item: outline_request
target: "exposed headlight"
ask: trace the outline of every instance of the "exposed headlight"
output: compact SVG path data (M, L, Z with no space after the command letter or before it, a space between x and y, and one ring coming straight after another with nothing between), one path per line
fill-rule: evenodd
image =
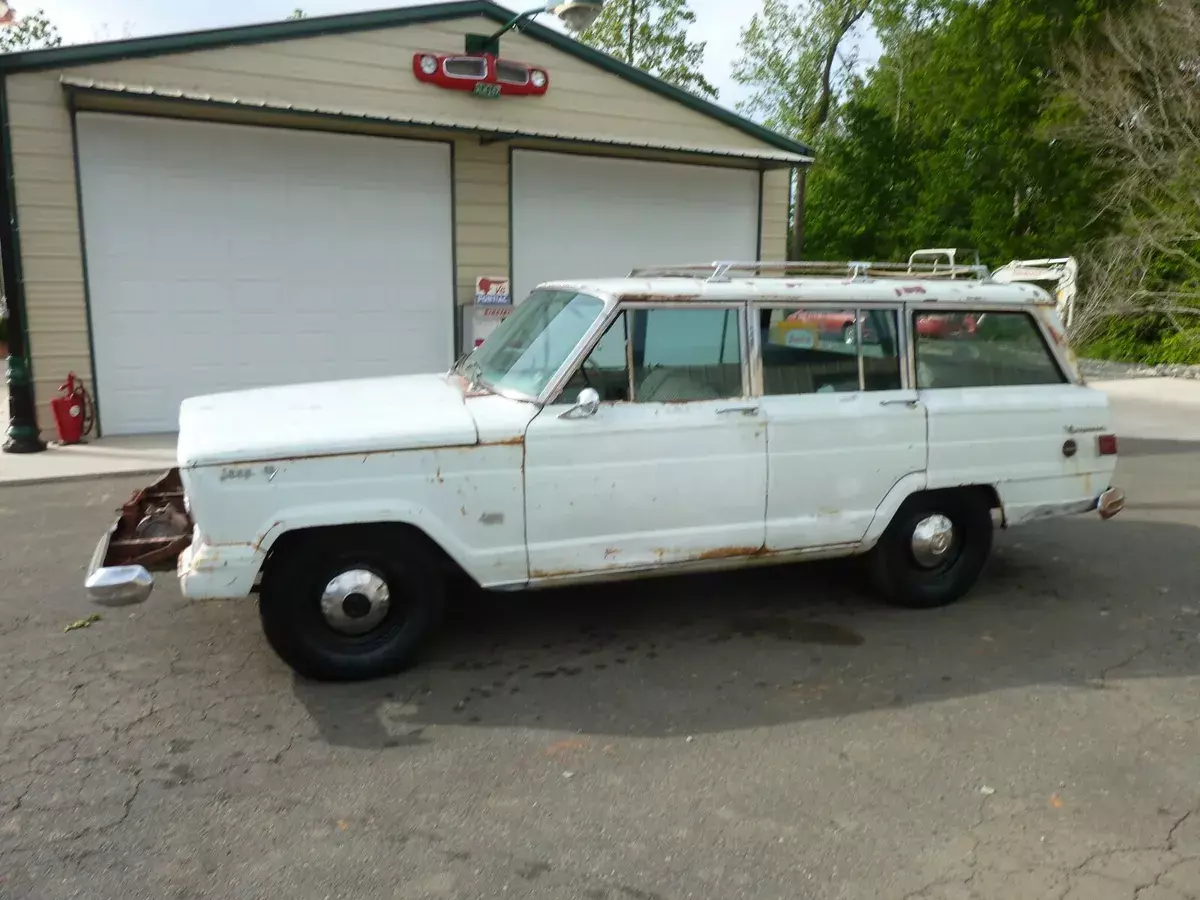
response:
M437 58L431 55L426 55L421 58L420 63L421 70L427 75L432 76L438 71L438 62Z
M539 89L545 87L547 80L547 76L545 72L538 70L534 70L531 75L531 83Z

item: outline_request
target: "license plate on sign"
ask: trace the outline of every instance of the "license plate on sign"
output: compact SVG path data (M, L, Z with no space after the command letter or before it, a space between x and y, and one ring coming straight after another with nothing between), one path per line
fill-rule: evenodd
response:
M498 99L501 95L501 86L497 84L480 83L474 86L473 92L476 96L487 99Z

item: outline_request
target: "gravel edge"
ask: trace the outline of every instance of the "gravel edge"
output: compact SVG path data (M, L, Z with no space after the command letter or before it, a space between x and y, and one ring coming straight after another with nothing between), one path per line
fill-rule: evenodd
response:
M1080 359L1079 364L1082 373L1085 378L1101 380L1106 379L1146 378L1165 377L1200 380L1200 365L1169 364L1152 366L1148 365L1124 363L1102 360Z

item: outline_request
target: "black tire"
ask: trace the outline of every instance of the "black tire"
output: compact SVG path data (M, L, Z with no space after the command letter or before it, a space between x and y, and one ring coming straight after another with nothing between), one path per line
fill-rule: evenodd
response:
M946 606L962 598L976 583L990 555L993 539L993 526L988 498L982 491L958 490L922 494L905 502L870 555L869 562L872 579L876 587L888 602L905 608L928 609ZM931 567L918 562L913 549L913 533L919 523L933 515L945 516L953 524L954 534L950 549L938 565Z
M444 581L431 547L423 535L403 529L348 528L319 531L296 539L274 553L262 580L259 608L265 636L276 653L301 676L322 681L362 681L395 673L413 664L440 620L445 598ZM331 627L321 609L321 599L326 587L336 576L349 570L363 570L379 577L387 586L389 605L383 619L366 634L345 635Z

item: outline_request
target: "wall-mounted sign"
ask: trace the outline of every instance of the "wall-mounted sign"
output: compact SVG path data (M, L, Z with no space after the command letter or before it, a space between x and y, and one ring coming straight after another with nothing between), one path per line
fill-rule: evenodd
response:
M414 73L418 80L444 89L468 92L485 99L495 99L507 96L540 96L547 92L549 85L549 75L544 69L505 59L486 53L477 55L418 53L413 58Z
M476 307L512 307L512 298L509 280L507 277L479 277L476 281L475 303Z
M474 310L472 318L471 338L473 346L478 347L513 310L510 283L508 277L477 277Z

